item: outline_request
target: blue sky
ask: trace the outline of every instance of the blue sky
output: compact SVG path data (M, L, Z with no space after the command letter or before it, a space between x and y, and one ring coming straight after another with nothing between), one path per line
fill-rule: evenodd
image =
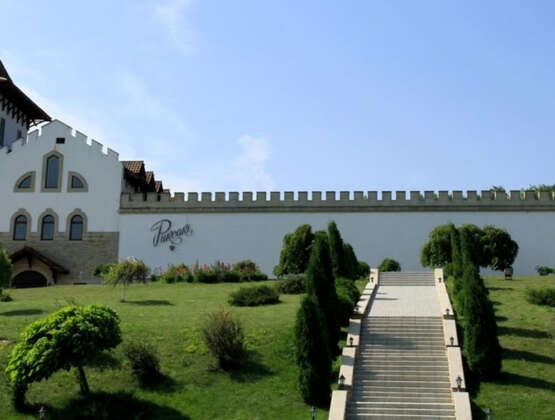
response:
M52 115L117 150L123 159L143 159L173 191L484 189L496 184L515 189L538 183L555 183L555 1L269 1L161 0L156 1L32 2L0 0L0 56L14 80Z

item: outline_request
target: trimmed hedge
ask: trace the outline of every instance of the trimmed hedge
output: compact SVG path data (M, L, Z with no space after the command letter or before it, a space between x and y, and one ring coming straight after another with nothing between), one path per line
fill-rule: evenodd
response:
M279 282L277 287L280 292L284 294L301 294L306 292L306 274L289 274L284 277Z
M528 302L539 305L544 305L548 306L555 307L555 288L543 288L539 289L526 289L526 298Z
M385 258L381 263L378 268L379 271L384 272L397 272L401 271L401 266L399 262L391 258Z
M238 306L256 306L270 304L274 304L279 302L279 292L274 288L262 285L263 286L255 286L242 288L230 294L229 302L231 305Z

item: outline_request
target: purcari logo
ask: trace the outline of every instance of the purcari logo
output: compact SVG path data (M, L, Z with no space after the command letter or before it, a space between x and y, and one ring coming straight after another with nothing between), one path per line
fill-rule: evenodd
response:
M152 225L151 230L154 234L153 239L153 246L156 247L161 244L169 243L171 248L182 243L184 237L193 235L193 230L190 224L187 224L177 229L172 230L172 222L167 219L163 219Z

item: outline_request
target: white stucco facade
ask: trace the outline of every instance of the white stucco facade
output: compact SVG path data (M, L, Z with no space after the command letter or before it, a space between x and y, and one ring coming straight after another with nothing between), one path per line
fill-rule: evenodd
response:
M27 139L14 142L11 146L11 152L7 147L0 149L0 196L2 200L0 207L0 232L7 232L11 230L10 219L20 209L24 209L31 215L31 232L37 232L39 228L39 216L47 209L53 209L59 219L58 232L65 232L67 223L66 217L78 208L87 216L88 230L98 232L117 232L119 220L118 211L123 169L116 153L110 150L105 152L102 145L78 132L73 133L72 128L55 119L38 130L31 132ZM41 191L44 183L43 175L44 157L52 152L58 153L62 157L61 172L61 188L57 191ZM70 171L81 175L87 184L87 192L68 192L68 183ZM35 173L34 186L31 192L15 191L16 183L25 173ZM56 144L60 138L65 140L64 144Z
M555 212L387 212L335 212L326 213L292 212L201 213L179 214L172 213L144 214L124 214L120 220L120 233L119 254L121 259L130 256L144 259L150 266L163 268L170 264L213 263L216 259L231 263L243 259L251 259L257 262L266 274L271 274L278 260L284 234L293 231L301 224L311 224L314 230L325 229L330 220L335 220L345 241L352 244L359 259L375 266L388 256L400 261L404 270L423 270L420 261L420 250L432 229L439 225L452 222L457 225L470 223L482 226L490 224L507 229L520 248L514 267L516 275L533 275L535 265L550 264L554 257L552 252L555 241ZM168 247L169 243L154 246L151 226L162 218L172 221L173 229L189 224L193 231L192 235L183 237L183 242L176 245L173 251Z

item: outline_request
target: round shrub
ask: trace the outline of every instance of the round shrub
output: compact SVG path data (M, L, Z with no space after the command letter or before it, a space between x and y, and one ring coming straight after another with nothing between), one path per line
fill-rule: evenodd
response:
M238 366L244 358L246 350L245 347L245 338L241 324L232 317L231 313L222 309L216 312L210 313L206 322L202 330L204 341L209 351L216 360L219 366L224 369L228 369Z
M370 267L368 263L361 261L359 261L358 264L358 277L361 278L368 278L368 277L370 273Z
M539 276L546 276L555 273L555 271L553 268L546 266L536 266L535 268Z
M159 380L161 376L159 358L155 348L145 343L129 343L124 350L124 354L130 364L133 375L138 381L141 386L147 386L153 384Z
M341 326L348 326L349 320L360 297L360 293L353 280L345 278L336 279L336 288L338 300L338 304L337 315L340 322Z
M77 368L77 372L81 390L84 395L90 391L83 367L88 364L95 361L102 351L116 347L121 341L121 334L118 314L108 307L103 305L94 305L80 306L72 305L61 309L42 320L36 321L26 327L20 337L20 341L14 348L7 366L6 371L14 391L14 403L19 407L23 402L26 390L30 383L49 378L52 374L61 369L68 370L73 367Z
M229 302L231 305L238 306L256 306L268 304L274 304L279 302L279 294L276 289L266 286L253 286L249 287L241 288L230 295Z
M0 295L0 302L9 302L13 301L12 297L9 294L3 293L1 294Z
M232 283L236 283L242 281L243 281L241 276L239 273L232 271L226 271L221 274L222 280L224 282Z
M97 266L96 266L92 273L94 277L105 278L109 272L117 263L116 262L113 262L109 263L101 264Z
M378 270L382 272L397 272L401 271L401 266L399 262L391 258L385 258L380 265L379 264Z
M285 294L301 294L306 292L306 274L289 274L284 277L279 282L277 287L279 292Z
M526 298L528 302L539 305L544 305L548 306L555 307L555 288L543 288L539 289L526 289Z

